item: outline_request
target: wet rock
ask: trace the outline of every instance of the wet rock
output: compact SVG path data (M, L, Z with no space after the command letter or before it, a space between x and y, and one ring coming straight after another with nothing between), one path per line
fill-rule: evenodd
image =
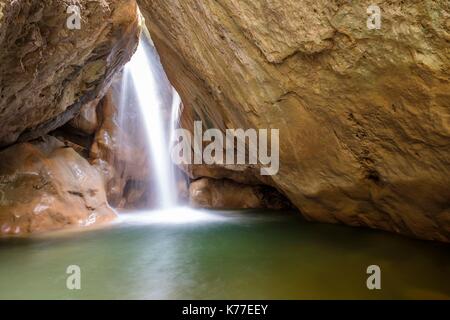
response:
M16 141L28 141L60 127L70 120L79 112L81 107L103 95L114 75L129 60L137 45L139 36L138 18L135 0L83 0L74 2L80 7L81 19L81 28L72 30L66 27L69 16L66 11L70 2L47 0L22 0L12 1L0 0L0 124L0 146L10 145Z
M46 136L40 141L17 144L1 152L0 157L0 235L21 235L72 227L80 227L89 226L114 219L117 215L107 204L106 195L101 174L83 158L71 148L66 147L54 137Z
M238 183L231 180L224 179L220 179L201 178L191 183L189 187L190 203L194 206L205 208L228 209L248 208L261 209L265 208L274 209L285 209L290 207L289 202L280 194L275 190L266 186L252 186Z
M126 130L131 127L120 122L120 115L115 97L115 91L111 89L99 105L100 125L95 134L93 142L90 150L90 160L104 175L108 199L111 205L115 207L136 207L148 202L150 174L146 148L145 134L142 127L139 122L139 118L135 116L132 127L133 133Z
M380 30L367 29L367 9L373 1L318 1L300 0L250 1L233 0L227 1L199 0L190 1L138 0L169 78L181 95L190 119L202 120L206 128L280 128L280 172L263 182L279 189L310 220L376 228L426 239L450 241L449 209L450 203L450 98L448 1L411 1L406 5L400 1L381 2L382 26ZM227 170L209 172L202 167L200 175L226 176ZM235 179L237 170L229 170L229 179Z

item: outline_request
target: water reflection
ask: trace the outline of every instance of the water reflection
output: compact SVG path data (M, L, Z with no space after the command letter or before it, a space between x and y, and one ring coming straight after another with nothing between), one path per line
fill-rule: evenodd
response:
M213 299L350 298L450 298L448 278L450 260L448 245L414 240L376 231L339 226L307 223L295 214L251 211L231 212L193 211L183 209L169 212L132 213L108 228L90 232L70 233L63 236L43 236L25 240L0 240L0 298L107 299ZM82 291L68 291L65 286L67 265L78 264L82 271ZM369 291L366 287L366 267L372 264L380 265L382 272L382 291Z

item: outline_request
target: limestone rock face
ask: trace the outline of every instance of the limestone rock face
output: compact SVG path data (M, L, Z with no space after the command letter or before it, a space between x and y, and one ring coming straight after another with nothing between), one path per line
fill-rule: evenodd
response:
M46 135L41 142L17 144L1 152L0 157L0 235L21 235L78 226L88 226L114 219L117 214L108 206L102 177L99 172L77 153L73 149L65 147L58 139Z
M63 125L76 115L82 106L103 95L113 76L129 59L134 51L138 42L139 26L135 0L82 0L73 2L57 0L20 0L14 1L0 0L0 124L0 147L12 144L16 141L26 141L40 136ZM67 22L74 13L67 13L69 4L76 4L80 7L81 29L68 29Z
M377 1L382 13L382 29L368 29L367 24L367 9L374 1L282 0L265 1L223 0L138 0L169 77L181 95L187 112L191 112L193 119L202 120L205 128L280 128L280 172L262 182L272 185L289 198L305 217L311 220L377 228L427 239L450 241L450 57L448 43L450 39L449 2L444 0ZM201 170L203 176L208 176L208 170Z
M274 189L263 186L254 186L242 184L226 179L221 179L201 178L191 183L189 189L189 196L191 205L204 208L227 209L238 209L243 208L262 209L266 208L271 209L281 209L290 207L288 202Z

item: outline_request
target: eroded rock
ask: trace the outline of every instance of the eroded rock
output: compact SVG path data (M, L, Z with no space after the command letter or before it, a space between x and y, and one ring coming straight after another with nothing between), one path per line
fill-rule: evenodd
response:
M88 226L108 221L113 219L117 216L108 204L101 174L83 158L71 148L66 147L56 138L49 136L45 136L42 141L17 144L1 152L0 157L0 235L21 235L72 227Z
M450 203L450 56L447 51L450 34L448 19L450 8L447 0L380 2L383 27L379 30L369 30L366 25L368 8L372 1L278 0L273 1L155 0L138 0L169 78L182 96L186 112L192 112L191 119L202 120L206 128L280 128L280 173L263 182L274 186L289 198L307 219L319 221L377 228L427 239L450 241L449 207ZM226 175L226 170L214 170L212 175ZM229 178L234 178L236 170L231 170ZM201 175L208 175L208 170L201 169Z
M104 177L109 201L114 207L135 207L149 202L149 184L150 178L149 161L147 155L146 148L145 133L137 115L130 117L133 124L125 124L120 121L121 116L118 109L117 100L113 98L118 93L111 89L98 107L99 114L101 119L92 144L89 157L91 162L102 172ZM128 108L127 111L133 113L132 108ZM120 88L113 86L116 90Z
M75 131L85 135L90 135L94 134L99 126L97 114L97 107L101 99L96 99L91 102L81 107L79 114L69 122L69 126L73 128Z
M26 141L36 138L61 126L70 120L79 112L81 107L104 94L115 73L129 60L137 45L139 37L139 26L135 0L84 0L78 1L34 0L20 0L14 1L0 0L0 124L0 147L12 144L17 140ZM66 13L70 4L79 5L81 13L81 29L70 30L66 25L70 15Z

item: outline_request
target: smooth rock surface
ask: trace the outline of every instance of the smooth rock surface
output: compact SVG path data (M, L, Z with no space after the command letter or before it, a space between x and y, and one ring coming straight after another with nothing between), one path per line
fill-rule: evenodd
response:
M181 95L187 111L193 113L192 118L203 121L205 128L280 128L280 173L263 181L284 193L305 217L312 220L376 228L422 238L449 242L450 238L450 59L448 42L450 38L449 2L445 0L377 1L382 11L382 29L369 31L366 24L368 7L373 1L278 0L267 1L233 0L226 1L200 0L138 0L153 38L170 79ZM201 176L208 176L207 170L202 170Z
M97 107L101 99L96 99L91 102L87 104L82 106L80 111L78 115L69 122L69 126L73 128L78 132L85 135L90 135L94 134L99 126L97 112Z
M56 138L49 136L45 136L42 141L17 144L1 152L0 157L0 235L22 235L71 227L84 227L108 221L116 217L115 213L108 204L101 174L83 158L71 148L66 147Z

